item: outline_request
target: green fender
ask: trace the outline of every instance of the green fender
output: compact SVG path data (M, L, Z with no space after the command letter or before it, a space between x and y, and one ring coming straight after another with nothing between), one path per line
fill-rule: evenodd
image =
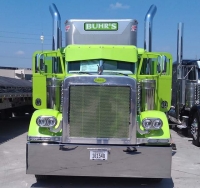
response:
M41 110L36 110L33 114L31 119L29 128L28 132L28 136L34 136L43 137L48 136L46 137L53 136L59 136L63 135L61 133L63 132L54 133L49 131L49 128L43 127L45 128L39 127L36 123L36 121L39 116L54 116L57 120L57 126L56 124L55 128L59 126L60 122L62 119L62 115L59 111L51 109L39 109Z
M170 139L170 131L168 121L165 113L160 111L152 110L148 110L150 111L145 111L140 113L142 114L138 115L138 120L139 126L141 130L145 130L144 129L142 125L142 120L146 118L160 118L163 122L163 126L158 130L149 130L149 132L148 134L140 135L139 133L137 134L138 138L146 138L163 139Z

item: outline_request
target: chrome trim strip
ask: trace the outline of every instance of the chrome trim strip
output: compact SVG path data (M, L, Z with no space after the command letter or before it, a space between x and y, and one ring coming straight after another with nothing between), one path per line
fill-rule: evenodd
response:
M147 138L137 138L137 144L144 144L148 143L151 144L149 143L154 144L169 144L170 143L170 139L161 139Z
M74 137L70 137L68 138L64 141L61 142L66 143L80 143L95 144L122 144L124 145L129 144L131 143L131 139L129 138L90 138ZM131 144L133 144L137 143L135 142L133 143Z
M92 150L105 151L110 151L112 149L110 148L87 148L88 150Z
M63 131L62 142L65 143L85 143L92 144L90 143L99 144L135 144L136 142L136 124L137 102L137 84L135 79L125 76L120 76L110 75L112 76L104 75L81 75L79 76L72 76L65 78L63 85L63 89L64 93L63 98L64 98L63 109ZM125 138L113 139L115 138L111 139L102 138L104 139L97 138L93 139L89 138L70 138L69 121L68 116L69 118L69 113L68 115L69 109L69 89L73 84L73 86L77 85L102 86L116 86L121 87L126 86L130 87L131 93L131 105L130 117L129 134L129 138L123 139ZM93 81L97 78L102 78L106 79L106 82L102 83L97 83Z
M49 141L56 142L60 143L61 141L61 136L56 136L46 137L32 136L27 136L27 140L30 141Z

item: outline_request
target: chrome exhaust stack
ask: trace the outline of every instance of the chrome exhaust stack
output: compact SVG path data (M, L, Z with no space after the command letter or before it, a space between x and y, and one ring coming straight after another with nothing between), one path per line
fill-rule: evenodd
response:
M186 82L184 78L183 79L182 70L182 66L183 50L183 23L180 22L181 23L178 23L177 41L177 86L176 103L176 117L179 122L180 122L180 116L179 118L180 110L180 106L185 104L185 86Z
M153 51L152 50L152 30L153 22L153 18L157 10L157 7L155 5L151 5L151 6L148 11L145 17L145 22L144 29L145 27L144 38L144 49L149 52Z
M56 100L59 98L61 90L61 80L58 79L54 77L52 78L48 78L46 79L47 85L47 107L51 109L60 110L60 101ZM53 26L52 45L52 50L56 50L62 47L62 42L61 23L61 19L60 14L55 4L52 4L52 6L49 6L49 9L53 19ZM58 73L59 69L59 62L57 58L56 57L52 57L52 73Z
M181 79L182 77L182 73L181 68L180 66L182 65L183 51L183 30L184 24L180 22L179 24L178 22L178 26L177 39L177 62L178 64L177 69L178 67L177 72L177 79Z
M177 127L181 129L182 128L187 128L188 118L187 116L182 116L182 123L180 120L180 108L186 105L186 108L190 107L194 102L194 101L190 99L193 98L195 94L195 85L191 83L192 84L188 83L187 85L186 79L184 77L184 70L182 66L183 50L183 23L179 22L181 23L178 23L177 37L177 59L176 78L176 82L175 84L176 88L174 89L176 94L176 100L175 107L171 107L171 108L168 113L168 117L173 123L178 124ZM189 89L189 93L188 91Z
M141 109L142 111L153 110L154 110L155 96L155 90L156 84L155 80L145 79L141 81L141 96L142 100Z
M57 50L57 49L62 47L62 38L61 34L62 36L61 27L61 19L60 14L55 4L52 4L52 6L49 6L49 9L53 19L53 31L52 46L52 50Z
M138 104L138 111L143 111L150 110L154 110L155 96L155 88L156 84L155 80L147 79L143 79L139 84L139 95L138 95L141 104ZM152 32L153 18L155 14L157 9L155 5L151 5L145 17L145 22L144 29L145 27L144 34L144 49L149 52L151 52L152 48Z

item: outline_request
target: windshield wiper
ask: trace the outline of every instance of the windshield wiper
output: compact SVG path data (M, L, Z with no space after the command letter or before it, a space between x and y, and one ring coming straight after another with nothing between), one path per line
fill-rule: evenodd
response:
M128 76L128 74L126 74L119 72L112 72L113 74L118 75Z
M125 74L120 72L116 72L116 74L121 75L128 76L128 74Z
M108 70L105 71L103 72L111 75L113 74L114 75L120 75L127 76L129 75L122 72L114 71L106 71Z
M85 74L91 75L91 73L82 71L78 71L76 72L70 72L72 73Z

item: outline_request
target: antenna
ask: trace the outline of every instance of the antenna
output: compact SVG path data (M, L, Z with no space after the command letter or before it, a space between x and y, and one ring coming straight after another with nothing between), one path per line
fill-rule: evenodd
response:
M42 47L42 51L43 53L43 48L44 36L42 32L42 35L40 37Z

